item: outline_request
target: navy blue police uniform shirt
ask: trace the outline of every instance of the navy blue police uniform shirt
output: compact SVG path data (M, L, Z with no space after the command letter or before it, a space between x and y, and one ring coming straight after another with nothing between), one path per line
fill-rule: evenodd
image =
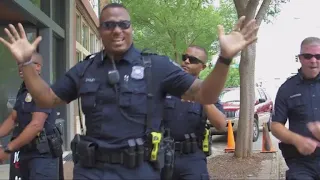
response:
M301 71L299 70L298 74L288 79L285 83L281 85L279 89L276 97L272 121L281 123L286 124L288 118L289 124L289 129L294 132L301 135L308 137L314 138L314 137L307 127L307 122L319 121L320 119L320 76L312 80L304 80Z
M17 125L14 130L13 133L13 138L17 137L25 128L32 120L32 117L33 113L38 112L42 112L47 114L48 116L46 120L45 119L44 127L46 131L46 134L49 135L54 134L53 129L55 126L56 115L56 111L53 109L41 108L37 107L30 94L29 94L27 89L24 83L23 82L17 94L14 109L17 113ZM47 156L44 154L40 155L38 151L36 149L33 151L34 150L26 152L24 151L20 152L20 158L35 157L40 157ZM31 143L30 143L25 146L30 145L31 145ZM35 144L35 141L31 142ZM51 154L46 154L49 155Z
M173 138L177 141L184 141L184 135L186 134L195 133L198 137L202 135L204 131L205 125L207 118L206 114L204 112L203 107L200 103L192 102L181 101L180 98L169 95L167 94L164 109L164 126L170 129L170 133ZM224 114L223 105L219 101L214 104L217 108L219 110Z
M127 146L127 140L133 138L138 138L145 135L145 124L147 112L147 90L146 75L143 71L143 64L141 52L132 45L121 60L115 63L120 75L120 81L116 92L114 86L108 83L108 71L113 70L112 64L110 60L102 60L101 56L101 52L91 56L88 60L84 60L73 67L58 81L52 86L52 90L59 98L68 103L74 100L80 96L81 100L82 109L85 115L86 135L87 140L95 141L99 146L109 148L119 148ZM169 93L175 96L179 97L183 95L193 83L196 78L184 72L181 68L177 66L165 56L151 55L152 67L152 87L153 91L152 116L152 121L153 129L159 130L161 124L165 94ZM123 115L124 113L141 123L134 122ZM85 68L85 73L81 76ZM93 62L89 60L93 58Z

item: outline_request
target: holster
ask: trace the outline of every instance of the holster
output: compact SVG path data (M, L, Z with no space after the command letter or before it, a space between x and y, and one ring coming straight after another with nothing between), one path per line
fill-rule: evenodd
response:
M80 141L77 145L76 149L77 153L79 156L79 162L81 166L90 168L95 166L96 159L95 154L95 153L97 146L95 143L83 140L80 140Z
M59 158L63 153L62 146L63 142L60 131L58 129L54 129L54 134L48 136L48 140L52 155L55 158Z
M175 144L173 138L169 137L165 137L163 140L164 150L164 166L161 170L161 180L171 180L172 178L173 173L174 169L175 159L174 154L175 156Z
M95 155L97 146L95 143L88 141L84 140L79 134L76 134L74 138L71 142L71 147L73 158L74 163L79 163L81 166L85 167L90 168L95 166L96 159Z
M151 132L147 137L146 150L145 148L146 156L146 160L148 160L151 164L155 170L159 170L160 171L164 166L164 158L165 148L163 142L162 133L156 132ZM155 139L159 141L157 144L153 144L153 140L155 140ZM157 136L156 138L156 135L159 135L159 137Z
M40 154L44 154L51 153L50 146L49 147L48 137L47 137L45 129L43 129L40 133L36 139L36 148L39 152Z

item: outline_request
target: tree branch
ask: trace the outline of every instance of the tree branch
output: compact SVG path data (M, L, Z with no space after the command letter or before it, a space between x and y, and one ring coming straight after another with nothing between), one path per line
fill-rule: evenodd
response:
M271 3L271 0L263 0L263 1L259 9L255 19L256 19L256 23L259 27L261 25L262 21L268 10Z
M199 32L189 44L189 46L193 44L196 39L202 34L200 33Z
M246 7L245 12L246 10L245 17L246 15L246 20L247 22L252 19L256 17L255 16L259 3L259 0L249 0L249 1Z
M245 14L246 6L248 2L248 0L233 0L233 1L235 5L238 17L239 18Z

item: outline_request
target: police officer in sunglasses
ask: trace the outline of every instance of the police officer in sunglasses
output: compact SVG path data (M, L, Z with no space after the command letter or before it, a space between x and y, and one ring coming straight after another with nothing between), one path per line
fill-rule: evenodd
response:
M218 27L221 51L220 57L215 67L206 80L202 81L184 71L170 61L168 57L142 52L133 45L132 27L129 13L123 5L115 3L110 3L101 10L99 31L104 46L104 50L89 56L83 61L73 67L58 81L50 88L31 67L31 55L41 40L40 36L32 43L28 42L22 25L18 23L19 33L12 24L5 31L9 37L9 42L0 37L0 41L6 45L22 68L23 75L25 79L26 86L37 104L42 107L53 107L70 102L81 97L81 104L86 120L86 133L80 136L76 135L72 144L72 149L75 163L73 179L160 179L160 169L164 168L163 149L163 140L160 129L163 112L163 106L166 93L174 96L204 104L212 104L216 102L225 83L231 59L239 52L257 39L256 34L258 28L253 19L243 26L245 16L240 18L232 33L225 35L222 25Z
M196 102L190 102L182 100L179 98L167 94L164 109L164 126L170 129L171 135L175 142L175 164L172 179L187 180L195 180L193 179L205 180L209 179L206 157L210 155L210 149L205 146L206 144L210 144L211 138L207 124L207 119L218 129L222 129L226 127L226 122L223 107L218 101L213 105L202 105ZM182 56L182 62L181 66L185 72L186 72L197 78L198 78L201 71L206 68L207 54L205 49L199 46L193 45L187 48L186 52ZM210 142L203 142L208 141Z
M319 75L320 69L320 39L316 37L308 37L302 41L299 55L298 56L302 67L298 70L298 74L293 76L283 83L277 92L272 120L271 130L274 136L282 142L278 145L282 152L284 158L289 169L286 173L286 179L290 180L299 179L311 179L315 180L320 178L320 150L319 146L320 134L320 79ZM287 120L289 121L289 130L285 126Z

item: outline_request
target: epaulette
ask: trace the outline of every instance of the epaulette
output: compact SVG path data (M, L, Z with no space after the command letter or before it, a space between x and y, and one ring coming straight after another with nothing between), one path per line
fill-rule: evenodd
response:
M80 75L81 79L83 77L87 69L93 62L94 58L97 54L98 53L93 53L95 54L91 54L87 56L83 59L83 61L87 61L90 60L90 62L86 63Z
M95 57L96 55L96 53L92 54L91 54L87 56L83 59L83 61L91 59Z

